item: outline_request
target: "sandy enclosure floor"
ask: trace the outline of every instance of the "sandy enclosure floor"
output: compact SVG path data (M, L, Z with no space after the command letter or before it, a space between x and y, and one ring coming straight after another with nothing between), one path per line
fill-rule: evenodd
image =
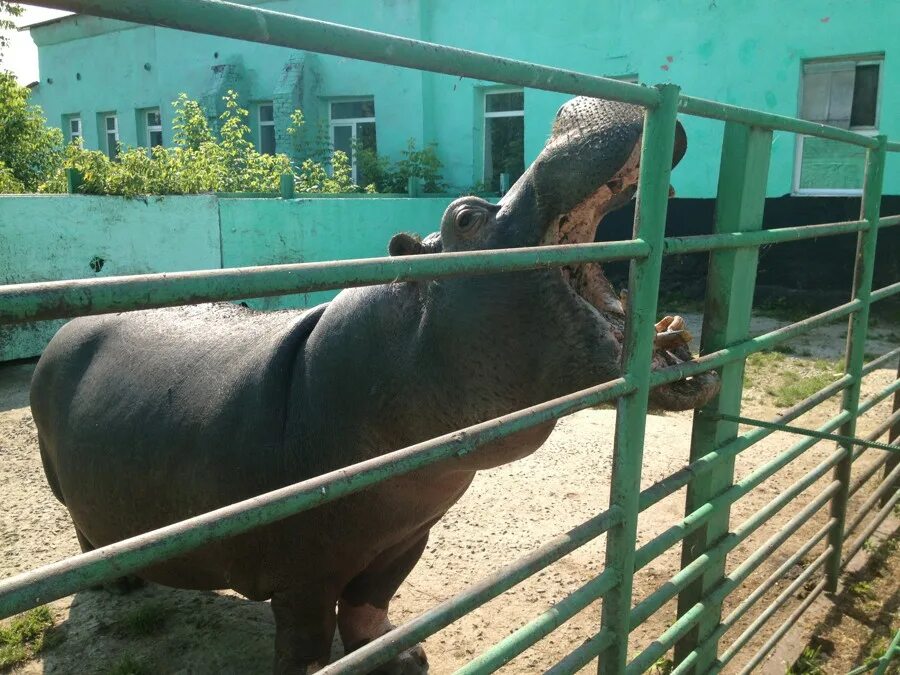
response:
M479 474L469 491L433 530L428 549L392 604L392 620L402 623L607 507L615 411L611 409L586 410L561 420L547 444L536 454L513 464ZM270 673L274 625L267 603L250 602L233 594L193 592L150 586L121 597L105 591L85 591L52 604L61 642L15 672L29 673L108 673L125 659L144 665L143 673ZM27 403L27 389L33 364L0 367L0 578L78 553L78 546L66 510L52 497L41 470L35 430ZM428 639L425 645L434 674L450 673L598 574L603 568L605 540L601 537ZM691 413L673 413L648 417L642 485L646 487L686 465L689 453ZM505 667L503 673L542 672L599 630L600 605L596 602ZM834 451L834 443L821 442L734 505L730 524L734 529ZM728 569L733 569L831 481L830 473L757 531L729 555ZM726 602L727 612L826 522L822 512L773 554ZM679 520L684 511L684 489L641 514L638 538L641 545ZM826 327L792 343L794 353L834 359L844 350L844 324ZM680 549L678 545L635 575L635 602L640 601L679 570ZM737 457L736 477L743 478L800 439L776 432ZM630 648L635 655L672 623L676 605L672 602L632 633ZM752 388L745 393L743 414L769 420L779 411L764 393ZM868 350L878 355L897 345L897 325L873 328ZM128 630L128 616L151 606L158 627L139 636ZM835 399L801 418L796 424L814 429L836 413L838 403ZM785 587L779 584L723 639L726 645ZM863 396L883 388L896 377L893 369L876 370L864 383ZM890 399L878 406L859 423L860 436L890 415ZM732 663L744 663L787 614L784 610ZM754 319L753 333L762 333L781 324L773 319ZM855 473L880 456L880 451L868 451L853 468ZM852 499L851 512L865 499L866 488ZM824 547L820 543L805 560L814 560ZM689 326L700 326L700 318L689 316Z

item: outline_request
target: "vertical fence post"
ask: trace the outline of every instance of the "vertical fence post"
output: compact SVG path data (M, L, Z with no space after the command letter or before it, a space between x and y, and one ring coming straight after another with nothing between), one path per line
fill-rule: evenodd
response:
M887 140L883 134L878 137L879 145L867 153L864 185L861 208L861 219L868 221L868 228L859 232L855 264L852 297L862 302L862 307L850 317L846 347L845 372L853 378L849 387L844 390L842 408L850 414L850 418L840 429L839 434L849 437L855 437L862 371L869 318L870 300L875 259ZM841 484L831 503L831 515L838 521L829 534L829 543L833 548L833 552L826 564L827 583L826 590L832 593L836 591L841 567L845 523L852 466L852 444L842 443L844 457L835 468L835 478Z
M646 259L632 261L630 265L628 315L623 362L623 374L637 389L618 400L610 504L618 505L625 515L622 522L607 534L606 566L617 571L620 582L603 598L602 627L615 633L613 644L600 657L598 672L604 675L619 675L624 672L628 653L629 630L643 445L649 388L649 382L665 224L669 194L679 87L672 85L661 85L659 106L646 112L641 153L639 186L635 217L634 236L648 241L651 251Z
M725 126L719 177L714 231L718 234L759 230L762 225L773 132L728 121ZM748 338L758 260L758 247L710 252L706 299L700 352L707 353ZM709 453L737 435L737 423L713 419L709 413L740 414L744 366L744 360L738 360L721 367L721 392L705 409L694 416L690 457L691 462ZM719 466L705 475L692 480L687 489L686 513L692 512L732 485L734 476L734 459L721 462ZM714 515L705 526L685 538L682 547L682 568L707 551L729 530L730 509L725 508ZM683 590L678 599L678 616L682 615L708 594L724 576L725 557L711 562L705 574ZM711 606L697 624L676 644L675 657L677 663L708 638L720 621L721 606ZM705 672L716 657L716 643L709 643L699 657L694 672Z

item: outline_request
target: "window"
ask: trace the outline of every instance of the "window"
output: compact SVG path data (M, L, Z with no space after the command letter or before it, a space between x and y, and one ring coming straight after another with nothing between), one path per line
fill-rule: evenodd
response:
M332 101L330 105L330 121L332 146L335 151L341 151L347 154L351 165L353 182L362 186L367 185L367 178L358 164L355 149L360 148L375 153L377 149L374 100L370 98L352 100Z
M261 153L273 155L276 153L276 143L274 113L274 107L272 103L260 103L258 107L259 149Z
M83 139L82 122L80 117L76 115L72 115L67 117L67 130L69 142L73 142L79 139Z
M520 90L495 90L484 93L484 181L490 190L498 192L514 183L524 172L524 93ZM508 174L509 185L501 186L501 173Z
M150 148L163 145L163 137L161 116L159 109L146 111L146 116L145 114L147 137L147 147Z
M103 121L104 125L106 148L106 153L111 160L115 160L118 154L119 148L119 133L117 116L113 114L104 115Z
M803 64L800 103L800 117L807 120L873 135L878 128L880 87L882 58L869 58L809 61ZM793 192L804 194L858 194L862 187L865 153L861 148L819 138L802 136L798 138Z

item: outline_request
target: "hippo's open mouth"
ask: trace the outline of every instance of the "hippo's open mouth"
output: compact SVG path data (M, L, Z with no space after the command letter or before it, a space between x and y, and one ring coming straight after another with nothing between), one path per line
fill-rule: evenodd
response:
M595 241L596 232L600 222L606 214L627 204L635 196L639 176L641 145L639 137L625 162L612 178L602 184L571 209L551 220L541 245L558 245L588 243ZM626 309L623 296L619 294L605 276L600 263L584 263L562 267L562 273L567 283L580 298L609 322L617 340L624 345ZM720 381L715 371L654 389L651 395L651 403L667 410L689 409L703 406L718 393ZM693 338L681 316L666 316L656 324L652 368L659 369L693 360L689 345ZM670 187L670 197L675 191Z

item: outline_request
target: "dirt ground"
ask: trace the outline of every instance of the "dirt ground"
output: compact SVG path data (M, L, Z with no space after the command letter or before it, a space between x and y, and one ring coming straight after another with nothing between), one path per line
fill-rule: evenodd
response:
M402 623L607 507L615 411L595 408L562 419L547 444L534 455L513 464L479 474L469 491L434 528L427 551L392 603L392 620ZM231 593L189 592L150 586L124 596L104 591L85 591L51 604L57 626L55 645L13 672L37 673L270 673L274 627L268 604L248 601ZM54 498L44 480L26 394L33 364L0 366L0 579L77 553L79 549L65 509ZM432 674L450 673L602 571L605 541L601 537L426 640ZM818 359L837 359L843 351L846 330L843 321L792 342L782 363L763 367L745 394L743 415L770 420L779 410L769 390L778 378L803 378ZM670 413L648 417L642 484L646 487L686 465L689 452L691 413ZM601 607L596 602L504 668L507 673L542 672L597 631ZM821 442L735 504L730 518L735 528L834 451L833 443ZM726 611L733 607L823 524L827 514L821 513L774 553L726 602ZM733 569L830 481L827 476L753 534L729 556L728 569ZM683 489L642 514L638 538L641 545L679 520L684 510ZM739 480L796 442L798 437L776 432L737 457L736 474ZM680 547L675 547L635 575L634 600L640 601L678 571ZM676 608L672 601L631 635L630 649L635 655L672 623ZM897 345L898 325L873 326L868 350L880 354ZM746 661L795 604L790 604L736 657L732 667ZM801 418L796 424L815 429L837 411L835 399ZM893 368L875 371L863 384L863 396L883 388L896 377ZM888 399L859 422L861 436L891 413ZM754 334L770 331L783 322L759 316L753 323ZM722 640L728 645L758 612L756 608ZM875 449L859 459L854 472L881 456ZM757 604L763 609L785 586L779 585ZM865 488L852 500L851 513L865 497ZM701 324L698 316L685 316L693 329ZM820 543L806 559L810 562L823 550Z

